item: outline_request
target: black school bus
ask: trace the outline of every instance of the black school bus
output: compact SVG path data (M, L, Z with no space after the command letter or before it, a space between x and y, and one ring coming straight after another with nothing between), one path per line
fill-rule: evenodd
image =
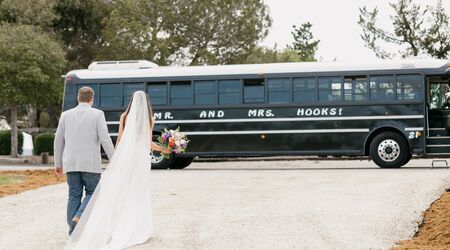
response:
M156 122L153 134L157 136L164 128L174 129L179 127L191 140L187 153L164 159L155 153L152 157L152 168L183 168L189 165L194 157L230 157L300 155L339 156L369 156L379 167L390 168L402 167L414 156L450 154L450 105L447 101L449 89L450 65L447 60L390 60L361 63L318 62L180 67L170 66L161 67L148 61L115 61L93 62L88 69L69 71L65 77L63 111L75 107L77 90L83 86L91 86L95 92L95 107L104 111L112 140L116 140L120 115L124 110L133 92L139 90L146 91L150 96Z

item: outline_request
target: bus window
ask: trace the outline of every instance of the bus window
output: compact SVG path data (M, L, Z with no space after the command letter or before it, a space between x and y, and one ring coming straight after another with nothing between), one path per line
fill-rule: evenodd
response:
M290 101L290 96L291 82L290 78L279 78L277 79L268 79L268 99L269 103L289 103Z
M348 77L344 78L344 100L347 101L364 101L368 100L368 82L366 77Z
M101 88L100 105L102 107L110 108L121 107L123 106L122 101L122 93L121 84L119 83L115 83L111 84L101 84Z
M341 101L341 92L343 83L341 77L319 77L319 101L321 102L334 101Z
M402 100L410 100L414 99L417 100L421 99L420 90L420 83L421 79L420 75L398 75L397 78L397 99Z
M66 84L65 87L64 106L64 110L66 110L75 107L77 104L77 89L75 84Z
M219 80L219 104L240 104L241 102L241 81L239 80Z
M392 76L373 76L375 77L370 77L370 92L371 100L394 100L394 77Z
M217 85L216 81L212 80L208 80L206 81L194 81L194 103L197 104L203 105L212 104L216 104L217 102Z
M167 105L167 83L165 82L161 82L157 83L148 83L147 92L151 100L152 105Z
M317 101L316 94L316 78L312 77L310 78L293 78L293 101L296 103L302 103L313 102Z
M191 82L189 81L181 81L179 82L171 82L171 94L170 98L171 102L171 105L192 105L193 103L192 91Z
M143 83L124 83L123 86L124 88L123 93L124 93L123 97L124 101L123 100L124 106L127 106L134 92L137 91L142 90L140 91L145 91L145 84Z
M264 103L265 99L264 86L264 79L247 79L245 80L244 81L244 103Z

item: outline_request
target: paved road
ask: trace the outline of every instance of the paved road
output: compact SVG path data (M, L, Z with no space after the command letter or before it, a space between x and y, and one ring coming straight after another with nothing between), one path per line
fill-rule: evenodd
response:
M161 170L152 172L153 206L156 234L149 242L133 249L362 249L386 249L392 246L399 240L412 236L421 218L421 213L442 193L445 186L450 184L450 170L443 168L430 169L432 159L414 160L403 169L381 169L366 161L285 161L194 163L190 168L183 170ZM61 184L0 199L0 249L61 249L67 239L65 222L66 184Z

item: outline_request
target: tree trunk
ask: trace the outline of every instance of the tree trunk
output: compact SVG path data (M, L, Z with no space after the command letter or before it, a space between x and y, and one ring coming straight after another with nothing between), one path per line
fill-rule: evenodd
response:
M37 127L38 110L33 105L29 104L27 106L26 104L27 118L27 124L28 128L33 128Z
M12 106L11 104L11 157L16 158L18 158L18 136L17 117L18 109L17 105L13 104Z
M53 128L57 128L58 124L58 115L56 110L54 106L48 106L47 105L46 110L50 118L51 123Z
M38 109L37 110L36 116L37 114L36 121L36 126L34 127L40 128L41 126L40 120L41 118L41 114L42 110Z

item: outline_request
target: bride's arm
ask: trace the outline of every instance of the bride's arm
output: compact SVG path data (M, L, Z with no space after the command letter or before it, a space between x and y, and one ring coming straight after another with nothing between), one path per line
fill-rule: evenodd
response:
M119 128L118 136L117 138L115 147L117 148L118 145L121 139L123 132L124 127L124 123L123 119L124 119L123 113L120 117Z
M172 151L168 149L159 145L152 141L151 142L151 146L150 144L151 150L155 150L158 151L168 154L172 153L170 152Z
M172 153L170 152L172 151L168 149L159 145L154 142L153 141L151 137L150 142L150 146L151 150L155 150L158 151L168 154ZM152 116L152 122L150 124L151 131L153 131L153 127L152 124L154 124L154 119Z

